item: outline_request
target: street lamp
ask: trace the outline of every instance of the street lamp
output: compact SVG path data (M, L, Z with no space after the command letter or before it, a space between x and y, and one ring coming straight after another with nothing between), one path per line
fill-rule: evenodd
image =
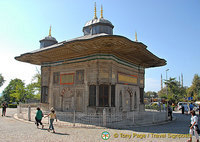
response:
M168 85L166 83L166 89L167 99L168 99ZM168 105L168 100L167 101L167 107L166 111L167 115L167 120L168 118L168 109L169 105L168 107L169 103ZM169 69L166 69L166 82L167 80L167 71L169 71Z

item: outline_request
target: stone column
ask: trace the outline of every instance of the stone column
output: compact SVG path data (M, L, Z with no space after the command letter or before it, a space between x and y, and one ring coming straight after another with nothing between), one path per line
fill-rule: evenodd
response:
M109 103L109 107L111 107L111 85L110 83L109 88L108 99Z
M96 88L96 105L98 108L99 104L99 85L97 83Z

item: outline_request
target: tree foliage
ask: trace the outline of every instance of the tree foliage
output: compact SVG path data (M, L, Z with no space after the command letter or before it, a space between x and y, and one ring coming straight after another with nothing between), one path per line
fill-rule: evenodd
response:
M42 74L38 73L34 75L32 79L32 82L26 86L27 94L27 99L33 99L40 100L41 86L41 75Z
M175 79L177 78L169 78L169 80L165 80L165 86L162 90L158 92L158 95L161 97L169 99L167 100L173 103L175 103L179 102L179 101L184 99L186 96L186 88L180 86L180 83Z
M15 102L20 100L24 100L22 98L24 97L25 93L24 89L25 83L20 79L16 79L18 78L11 80L8 85L4 90L3 92L3 96L4 100L8 102L9 103Z
M5 81L3 76L2 75L1 73L0 76L0 88L2 86Z
M200 100L200 76L197 74L195 74L193 79L192 84L187 90L187 96L189 97L193 97L195 101L196 100Z
M17 79L11 80L6 88L4 89L3 94L3 100L9 103L15 102L19 103L20 102L26 102L28 100L40 100L40 96L41 88L40 90L41 79L41 75L38 73L34 75L31 83L26 86L25 87L25 83L20 79Z

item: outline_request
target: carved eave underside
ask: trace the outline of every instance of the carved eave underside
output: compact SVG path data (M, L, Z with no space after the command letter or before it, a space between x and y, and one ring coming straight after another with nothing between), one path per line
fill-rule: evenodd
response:
M97 36L91 36L86 38L84 37L79 38L68 41L61 42L46 48L23 54L17 57L15 57L16 60L33 64L40 65L44 64L45 63L49 63L63 60L76 58L78 57L82 57L94 54L111 54L121 59L136 65L141 66L145 68L161 66L166 65L166 60L162 59L159 58L146 49L146 46L142 43L138 42L134 42L125 37L121 36L113 35L101 35Z

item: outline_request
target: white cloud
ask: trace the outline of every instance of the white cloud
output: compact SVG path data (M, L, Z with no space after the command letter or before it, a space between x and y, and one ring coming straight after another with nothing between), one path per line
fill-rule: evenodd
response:
M0 72L3 76L6 81L2 87L1 85L0 92L1 93L9 83L11 79L19 78L20 79L24 81L25 81L26 84L28 84L30 83L33 76L36 72L36 66L37 68L40 66L37 66L21 62L18 61L13 58L16 56L18 56L19 55L11 52L4 52L4 54L1 54L0 59L1 62L0 63L1 69L0 67Z
M156 92L160 90L161 88L161 84L160 80L157 80L153 78L146 78L145 81L145 91L155 91Z

